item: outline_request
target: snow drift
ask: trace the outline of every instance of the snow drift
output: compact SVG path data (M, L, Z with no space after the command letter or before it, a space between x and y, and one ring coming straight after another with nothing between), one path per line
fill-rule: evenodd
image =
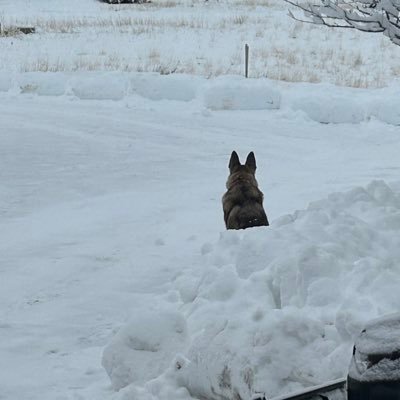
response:
M280 108L281 92L275 88L265 80L247 80L239 77L231 76L227 76L218 78L210 83L204 93L204 103L205 107L214 110L271 110Z
M111 100L116 101L133 97L137 102L167 100L179 102L193 102L197 107L215 111L226 110L282 110L301 113L311 120L321 123L331 123L335 124L348 123L355 124L375 118L392 125L400 125L400 107L397 101L399 88L395 85L389 88L379 89L359 89L339 87L333 85L300 83L290 84L264 79L248 79L238 76L224 76L208 80L204 78L175 74L165 76L153 73L118 73L114 72L46 73L39 72L10 74L0 72L0 92L9 92L13 94L26 94L42 96L69 96L83 100Z
M335 193L322 200L310 204L308 208L274 220L269 228L255 228L244 231L228 231L221 233L218 243L205 243L198 259L188 262L190 266L175 278L176 314L174 318L159 316L159 323L138 317L118 334L104 352L103 362L115 388L126 387L117 395L122 399L141 399L174 397L187 400L192 396L213 399L246 399L256 392L265 392L269 397L345 376L348 369L354 339L367 320L398 310L400 306L398 291L400 283L400 196L382 181L374 181L365 188L358 187L345 193ZM137 337L137 325L141 326L141 332L147 332L155 347L162 349L168 340L176 344L166 347L177 351L151 352L145 348L139 349L129 337ZM151 361L142 362L144 358L155 361L160 359L165 370L157 377L152 376ZM145 382L132 377L132 370L142 370L142 376L152 378ZM170 327L174 320L179 321L179 333Z
M182 315L176 312L166 310L150 313L140 314L129 324L121 329L104 352L103 360L103 364L110 376L115 389L119 389L132 382L143 383L161 374L168 366L169 360L174 357L177 351L181 349L186 339L186 322ZM135 359L136 368L132 368L131 359Z

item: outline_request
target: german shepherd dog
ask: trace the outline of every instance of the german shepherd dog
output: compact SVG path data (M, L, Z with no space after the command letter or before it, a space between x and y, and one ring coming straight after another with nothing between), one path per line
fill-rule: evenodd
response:
M263 207L263 194L258 187L258 184L255 178L256 164L254 153L250 152L247 157L245 165L241 164L237 153L233 150L229 163L230 174L226 183L227 191L223 196L222 200L225 224L227 229L244 229L257 226L269 226L268 219Z

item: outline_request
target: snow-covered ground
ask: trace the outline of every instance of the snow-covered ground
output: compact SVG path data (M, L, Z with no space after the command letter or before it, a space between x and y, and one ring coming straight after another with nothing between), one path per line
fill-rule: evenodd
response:
M186 102L127 99L119 101L80 100L73 97L45 97L8 93L1 95L1 274L0 385L4 399L109 399L114 394L101 363L103 348L108 345L104 362L116 388L135 382L125 390L128 398L149 398L148 389L161 398L173 398L161 391L172 391L174 398L187 398L187 391L208 394L228 358L232 371L225 372L242 394L245 384L237 378L247 371L255 387L273 395L343 375L348 367L352 339L365 320L399 308L398 234L399 217L398 178L400 166L398 155L398 128L376 120L357 124L320 124L301 114L277 110L245 111L211 111ZM259 184L265 193L265 205L272 227L240 232L224 232L220 198L224 187L230 150L257 152ZM175 390L175 374L170 371L144 389L144 383L164 372L177 353L181 354L180 390ZM307 207L310 200L330 197ZM124 332L112 339L119 328L125 326ZM328 195L341 190L346 194Z
M2 38L0 42L0 70L29 72L86 71L100 70L137 72L186 73L209 77L227 74L243 74L244 44L248 43L250 47L250 76L292 81L325 82L346 86L363 87L380 87L386 85L399 76L400 55L398 47L394 46L386 37L349 30L335 30L294 21L288 15L288 4L281 0L154 0L151 4L139 5L109 5L96 0L40 0L1 0L0 5L0 22L5 27L17 25L36 26L37 34L33 35Z
M279 0L162 0L146 5L112 6L93 0L0 0L0 19L3 24L34 24L39 29L35 35L0 38L0 400L84 400L247 399L256 391L274 396L347 375L353 341L365 322L400 308L400 235L399 87L395 80L398 69L398 48L382 37L350 32L338 32L295 23L286 16L286 4ZM231 150L237 150L242 158L253 149L258 163L257 178L265 196L265 208L272 226L237 232L225 231L221 206ZM281 79L246 79L228 74L241 74L243 44L251 44L251 76ZM137 71L185 72L167 75ZM333 84L368 88L337 87Z

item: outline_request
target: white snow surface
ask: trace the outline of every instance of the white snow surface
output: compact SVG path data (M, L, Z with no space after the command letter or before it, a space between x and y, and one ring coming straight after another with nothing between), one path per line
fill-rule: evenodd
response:
M400 228L400 197L381 181L374 181L365 188L357 188L341 194L332 194L326 199L310 204L307 209L277 218L270 228L256 228L242 232L232 231L223 232L216 243L205 243L196 263L192 264L175 279L175 289L182 314L186 319L192 339L188 347L183 339L179 351L184 352L185 361L176 372L176 381L196 397L215 399L250 398L253 392L263 392L274 396L284 389L290 391L311 383L317 384L346 374L353 339L361 330L365 321L385 310L394 312L400 305L400 300L396 289L400 283L400 236L396 234ZM113 352L114 344L107 348L104 355L105 365L115 387L123 386L119 371L115 375L107 366L107 362L112 356L115 364L122 365L116 359L121 353L124 366L132 346L124 340L124 352L119 348ZM133 354L127 368L145 368L140 358ZM164 324L160 318L160 327L164 331ZM162 391L156 393L164 398Z
M130 94L118 100L83 100L71 91L54 97L27 90L23 92L11 90L0 94L1 247L0 376L1 397L5 399L174 399L247 397L261 390L271 397L344 376L348 368L353 342L367 320L399 310L400 251L398 231L400 227L399 128L373 118L359 123L321 124L290 108L255 110L212 110L196 99L187 101ZM251 149L256 152L258 181L265 194L265 207L272 226L237 232L224 231L221 200L228 171L229 155L234 148L243 158ZM62 88L52 74L48 81L51 88ZM164 83L163 93L169 94L169 83ZM110 81L126 78L110 75ZM116 83L112 90L117 93L120 86ZM70 80L82 78L78 73Z
M146 5L109 5L96 0L0 0L0 23L5 27L33 24L37 29L35 35L0 35L0 400L137 400L250 399L256 391L270 398L347 375L353 342L368 320L399 310L400 250L400 193L398 48L383 36L304 25L289 19L286 4L280 0L158 0ZM238 151L242 159L253 149L258 163L257 175L271 226L237 232L225 231L221 206L231 150ZM250 79L243 79L243 44L250 44Z
M354 379L361 381L377 381L400 380L400 360L396 355L400 350L400 341L399 337L400 321L400 313L394 313L368 322L355 342L355 354L353 355L349 371L349 375ZM371 363L368 357L372 355L380 358L376 362Z
M292 113L302 113L312 120L321 123L350 123L354 124L375 119L394 125L400 125L400 106L397 100L400 87L396 82L390 87L379 89L359 89L340 87L329 84L291 84L265 79L247 79L243 77L230 75L209 79L182 74L176 74L165 76L153 73L101 72L58 73L45 73L41 72L19 73L0 72L0 93L45 96L57 96L85 100L124 100L134 102L170 100L195 104L200 110L281 110Z

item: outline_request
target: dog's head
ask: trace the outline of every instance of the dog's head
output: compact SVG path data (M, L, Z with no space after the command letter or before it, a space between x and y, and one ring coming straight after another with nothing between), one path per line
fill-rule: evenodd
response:
M255 157L253 152L250 152L247 157L246 161L244 165L242 165L236 152L237 151L233 151L229 162L229 166L230 174L228 178L227 186L229 187L234 183L238 181L245 181L249 182L257 187L257 182L255 178L256 166L256 162Z
M229 167L230 173L231 175L240 172L240 173L249 174L255 176L256 167L256 163L255 156L253 152L250 152L247 157L246 161L244 165L241 164L237 153L233 150L229 163Z

